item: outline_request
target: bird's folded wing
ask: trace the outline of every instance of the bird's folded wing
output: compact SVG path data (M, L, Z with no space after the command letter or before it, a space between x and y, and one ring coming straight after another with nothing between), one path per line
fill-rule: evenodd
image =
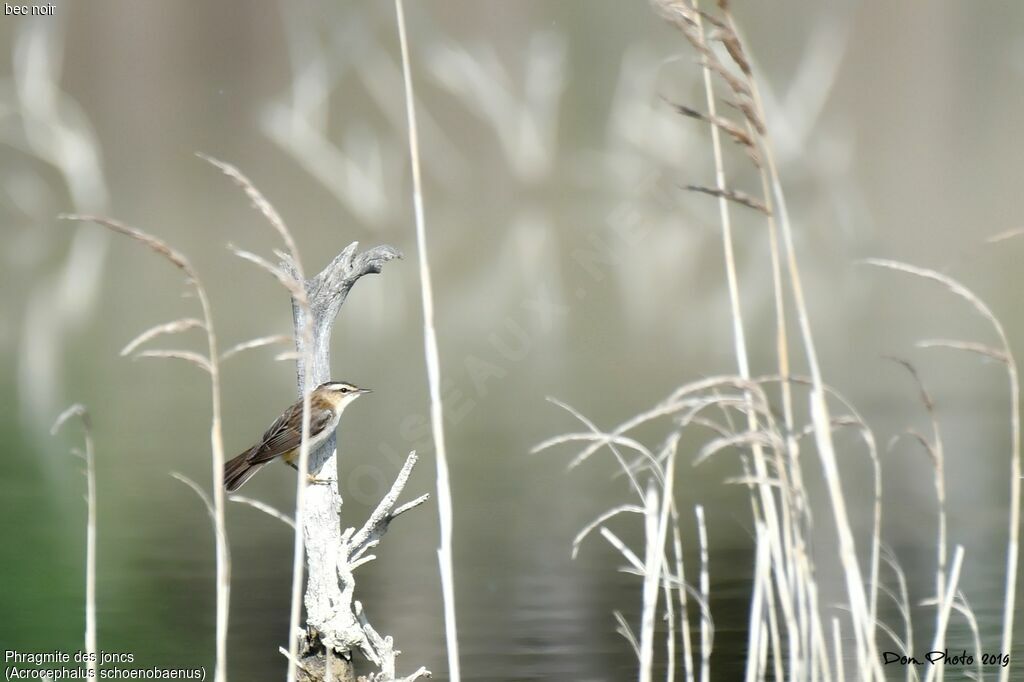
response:
M252 464L267 462L300 446L301 434L302 402L300 401L286 410L267 430L264 434L261 442L254 450L247 461ZM328 427L333 417L333 412L327 409L311 406L310 413L310 439Z

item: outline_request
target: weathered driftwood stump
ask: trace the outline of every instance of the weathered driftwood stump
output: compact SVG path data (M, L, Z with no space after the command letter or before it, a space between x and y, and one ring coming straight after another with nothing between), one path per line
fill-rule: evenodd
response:
M339 682L353 682L356 678L350 655L356 649L381 670L366 679L374 681L395 680L395 651L390 637L381 637L368 621L360 603L354 600L354 569L373 558L365 553L380 541L392 519L427 500L427 494L400 506L395 506L416 461L415 453L410 455L389 492L362 527L343 530L340 515L342 500L338 488L336 441L332 438L310 453L309 473L330 483L309 486L306 492L302 523L307 563L307 581L304 599L307 619L300 650L299 680L318 681L329 679ZM303 328L306 322L304 308L293 300L292 305L298 356L298 389L300 398L306 389L331 379L330 342L334 321L351 288L363 275L379 273L386 262L402 256L391 246L378 246L357 254L357 243L352 243L316 276L304 282L313 324L311 367L304 367ZM413 680L430 674L422 668L403 680ZM295 274L295 268L285 262L284 267Z

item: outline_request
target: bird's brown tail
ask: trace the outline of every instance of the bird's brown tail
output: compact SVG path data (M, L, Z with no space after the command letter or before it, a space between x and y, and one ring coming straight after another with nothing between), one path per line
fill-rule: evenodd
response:
M251 454L252 450L248 450L225 463L224 470L224 483L226 491L230 493L236 491L258 471L266 464L264 463L251 464L248 459Z

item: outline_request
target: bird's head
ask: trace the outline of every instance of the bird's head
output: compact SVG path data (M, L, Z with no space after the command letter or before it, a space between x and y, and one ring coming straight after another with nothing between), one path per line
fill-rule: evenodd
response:
M319 396L328 401L337 409L342 409L361 395L372 392L370 389L360 388L350 382L344 381L329 381L322 384L315 389L314 394Z

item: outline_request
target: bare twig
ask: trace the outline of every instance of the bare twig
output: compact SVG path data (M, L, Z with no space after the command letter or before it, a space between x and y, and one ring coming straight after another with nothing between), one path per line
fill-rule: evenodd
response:
M381 672L358 678L362 682L413 682L421 677L428 678L432 675L425 667L421 667L409 675L401 678L396 678L396 668L395 659L400 652L394 649L393 637L380 635L367 619L361 603L356 600L355 611L358 619L366 634L369 641L373 647L381 655Z
M367 550L377 545L387 530L390 522L403 513L427 501L430 496L425 494L406 504L396 507L397 502L418 459L415 452L411 452L388 493L378 504L376 508L360 530L356 532L348 543L348 554L347 559L351 561L359 559Z
M381 669L380 674L370 675L366 679L381 682L395 680L395 658L401 652L395 651L391 636L383 637L371 626L359 601L351 601L355 583L353 572L359 566L373 559L373 555L365 555L366 551L379 543L392 521L403 513L420 505L428 499L428 495L422 495L410 502L396 507L397 502L417 461L417 456L413 451L408 457L387 495L382 499L372 514L358 531L350 527L342 535L342 539L337 551L337 562L339 575L345 586L344 594L350 599L349 607L355 619L354 627L359 629L347 634L367 657L374 661ZM425 668L421 668L403 680L414 680L421 676L429 677L430 673Z

